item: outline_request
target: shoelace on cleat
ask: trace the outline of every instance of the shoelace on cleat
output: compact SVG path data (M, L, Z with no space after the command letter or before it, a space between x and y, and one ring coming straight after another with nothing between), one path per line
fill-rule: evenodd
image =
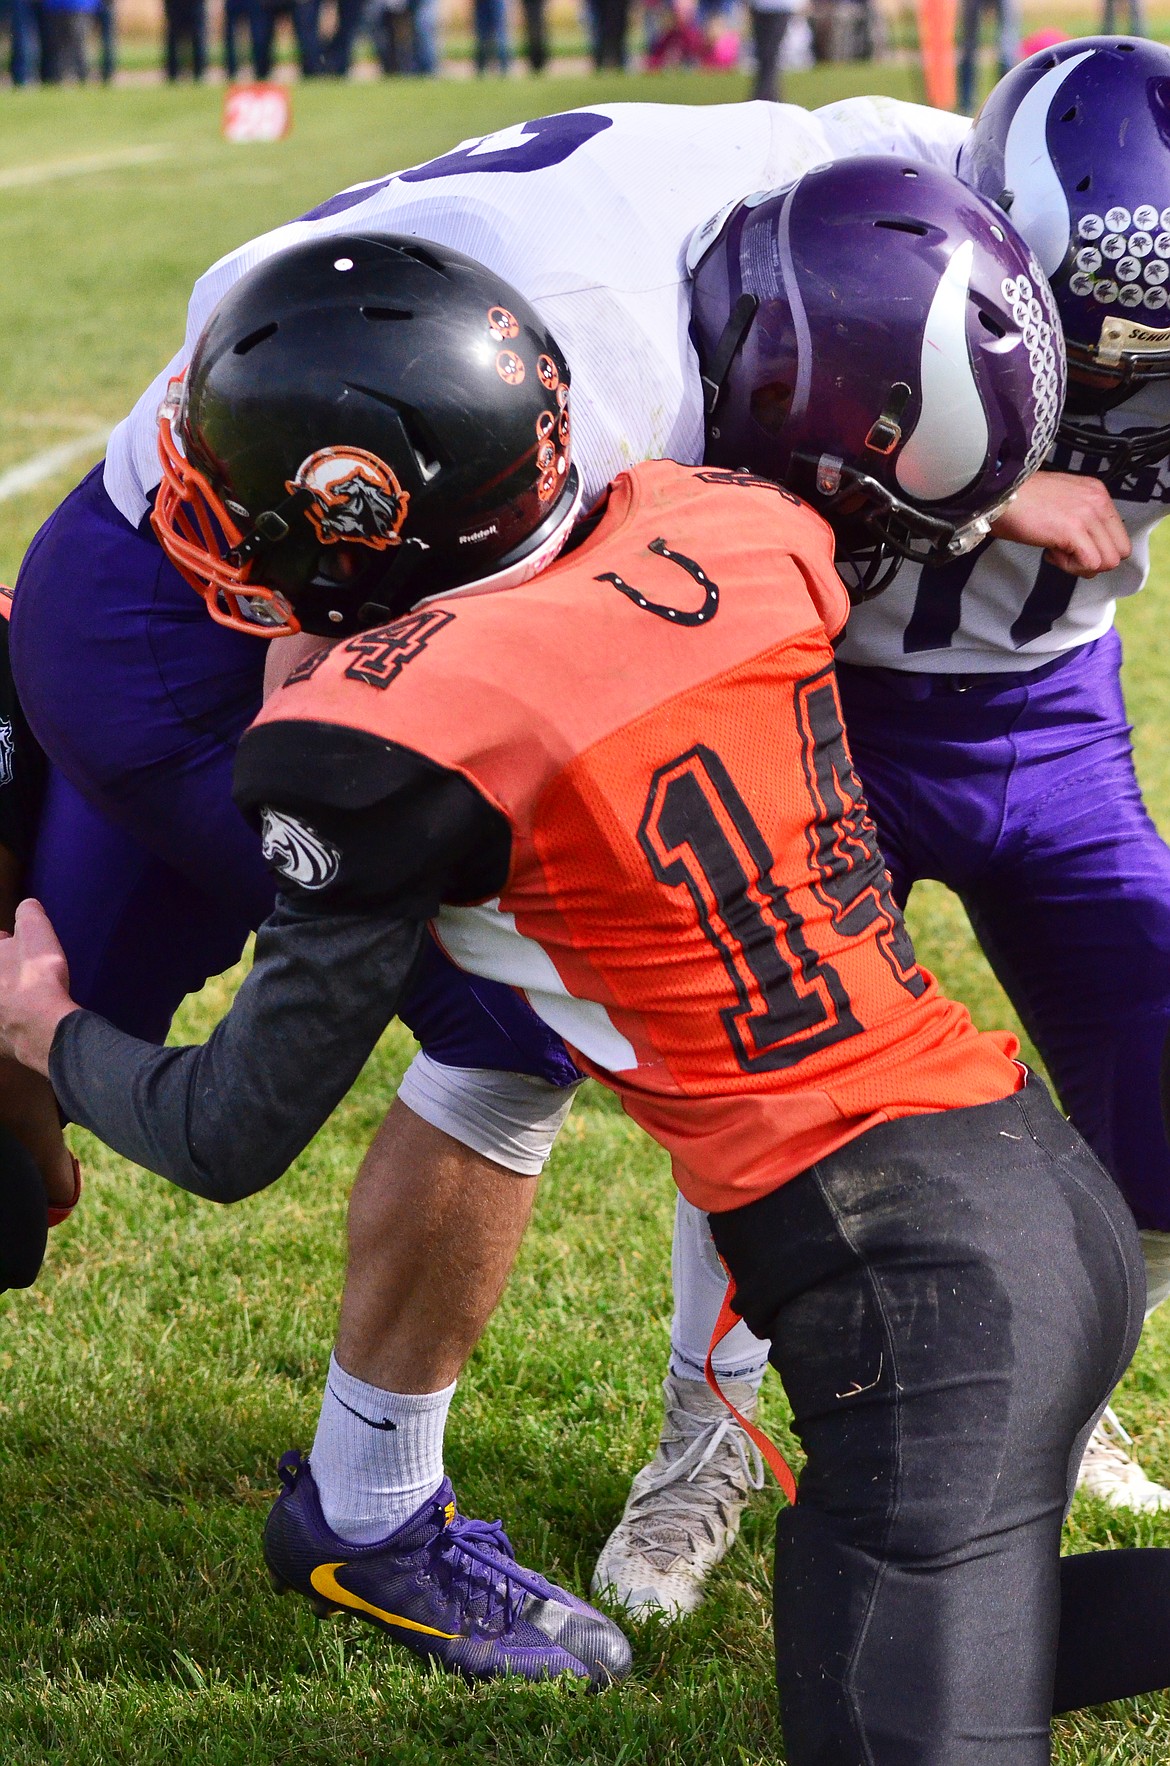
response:
M643 1471L638 1492L626 1518L638 1547L661 1569L668 1566L657 1557L674 1559L691 1549L700 1532L714 1545L715 1537L711 1524L712 1499L725 1526L729 1519L725 1505L750 1489L762 1489L766 1478L761 1453L731 1417L699 1418L682 1409L671 1409L666 1420L681 1438L691 1437L682 1451ZM641 1505L652 1496L657 1499L653 1513L640 1514ZM728 1465L717 1465L714 1458L723 1448ZM660 1500L667 1492L669 1507ZM724 1491L711 1487L717 1481Z
M457 1514L435 1539L433 1547L445 1568L447 1591L460 1608L489 1630L499 1619L501 1629L509 1629L520 1615L526 1594L544 1600L553 1592L543 1577L520 1566L501 1520L490 1522L466 1518Z

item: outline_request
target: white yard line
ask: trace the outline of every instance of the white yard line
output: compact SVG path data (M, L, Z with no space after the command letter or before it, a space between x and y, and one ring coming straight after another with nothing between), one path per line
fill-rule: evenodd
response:
M9 500L33 489L89 456L100 455L111 433L110 426L105 426L76 439L57 445L0 474L0 502Z
M164 143L145 143L94 154L49 160L0 170L0 190L21 188L47 182L92 174L124 167L157 162L175 157L176 149Z

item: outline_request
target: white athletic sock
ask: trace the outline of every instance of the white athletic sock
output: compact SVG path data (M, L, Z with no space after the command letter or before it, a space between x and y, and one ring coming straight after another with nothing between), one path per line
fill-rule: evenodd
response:
M327 1384L311 1456L311 1468L327 1524L344 1540L365 1545L384 1538L401 1527L438 1488L443 1478L443 1442L447 1415L456 1387L454 1383L436 1393L419 1395L390 1393L349 1374L331 1355Z
M670 1374L679 1379L702 1381L709 1345L727 1286L727 1277L714 1246L706 1215L679 1196L677 1201L672 1252L674 1308L671 1331ZM741 1321L722 1342L713 1355L713 1368L720 1380L738 1379L758 1388L767 1366L768 1344L759 1339Z

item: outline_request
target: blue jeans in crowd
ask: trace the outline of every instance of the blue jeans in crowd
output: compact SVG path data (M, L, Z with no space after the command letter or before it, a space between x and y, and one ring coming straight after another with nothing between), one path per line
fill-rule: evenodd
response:
M511 56L505 0L474 0L475 57L476 71L481 74L485 72L490 61L494 58L500 73L508 72Z

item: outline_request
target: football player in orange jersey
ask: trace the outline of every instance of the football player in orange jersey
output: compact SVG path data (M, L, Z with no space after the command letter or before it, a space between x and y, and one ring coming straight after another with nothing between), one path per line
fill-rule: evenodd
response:
M203 1048L157 1049L74 1007L60 946L35 903L0 948L0 1049L49 1077L70 1116L181 1186L226 1201L274 1182L343 1095L393 1011L430 930L470 972L513 984L670 1152L681 1190L708 1214L743 1317L770 1345L808 1455L798 1505L781 1518L777 1552L777 1670L789 1766L853 1762L1034 1766L1049 1758L1048 1717L1057 1708L1164 1683L1170 1582L1163 1553L1104 1553L1059 1564L1059 1536L1070 1466L1137 1340L1143 1283L1136 1232L1114 1186L1001 1036L980 1034L913 959L840 723L831 646L849 611L834 542L849 545L851 579L882 575L889 547L967 542L964 524L891 487L887 461L909 423L906 398L865 418L861 454L823 401L818 485L839 532L784 490L744 472L653 463L624 473L557 563L574 504L567 366L532 308L457 254L436 249L406 298L394 258L414 242L358 238L309 244L241 282L205 333L173 424L167 504L173 548L214 594L255 598L295 626L299 604L344 623L370 595L361 545L391 555L389 619L308 653L243 741L238 801L263 825L281 891L233 1008ZM495 511L512 543L486 581L459 554L483 532L402 493L407 457L351 431L343 400L327 445L281 464L282 429L237 452L240 414L265 410L265 378L248 367L257 291L278 305L271 335L335 336L340 268L346 300L414 324L430 302L478 301L484 338L462 369L547 388L552 425L538 425ZM461 1519L446 1480L391 1537L355 1544L329 1528L308 1462L290 1454L265 1538L272 1575L325 1608L357 1611L400 1641L467 1674L571 1672L599 1686L629 1665L617 1627L514 1561L500 1529ZM948 260L926 303L932 350L967 361L965 301ZM741 307L707 362L716 414L722 376L755 316ZM505 374L487 339L501 305L513 322ZM993 255L1004 229L988 215L970 240ZM1043 453L1045 419L1034 411L1017 432ZM1096 1620L1105 1599L1117 1617L1106 1640ZM358 1419L374 1432L396 1426L377 1410Z

